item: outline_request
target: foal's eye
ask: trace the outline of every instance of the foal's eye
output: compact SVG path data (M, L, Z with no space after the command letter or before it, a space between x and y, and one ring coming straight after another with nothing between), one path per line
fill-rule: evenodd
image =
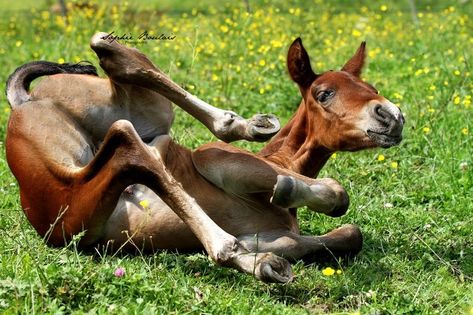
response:
M326 102L334 96L335 92L332 90L325 90L319 92L316 97L318 102L322 104L326 103Z

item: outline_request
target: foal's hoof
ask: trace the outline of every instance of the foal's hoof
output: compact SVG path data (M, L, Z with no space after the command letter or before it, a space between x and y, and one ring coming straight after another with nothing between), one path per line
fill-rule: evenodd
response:
M269 139L277 133L280 129L280 123L278 119L275 115L269 114L257 114L248 120L247 133L250 139L255 141L259 141L263 142Z
M270 202L276 205L286 208L292 207L294 198L294 192L296 188L296 181L292 176L277 175L277 182L274 187L273 194L271 198Z
M225 265L236 268L245 273L252 275L257 279L267 283L285 283L289 282L293 279L293 275L291 265L287 260L272 253L242 253L233 257L229 264Z
M260 280L267 283L288 283L293 279L293 275L291 266L289 262L285 259L281 257L275 255L271 253L266 253L267 257L265 257L260 260L259 272L254 275Z

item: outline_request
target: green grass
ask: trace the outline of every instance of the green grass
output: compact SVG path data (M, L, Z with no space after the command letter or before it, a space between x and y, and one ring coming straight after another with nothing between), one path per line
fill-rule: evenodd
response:
M205 255L164 253L148 256L89 254L77 252L74 242L66 249L49 249L30 226L21 211L18 189L5 161L3 141L0 166L0 313L127 313L302 314L306 313L447 314L473 314L473 191L472 98L473 5L471 1L417 1L418 22L413 22L407 1L361 1L357 5L347 1L295 1L250 1L252 14L246 14L243 1L224 5L210 2L184 1L179 3L151 1L130 3L115 10L109 5L99 12L72 9L69 27L61 24L62 19L47 11L49 6L40 1L29 1L35 8L20 2L0 2L0 67L0 79L3 83L14 69L24 63L36 59L97 62L87 43L94 31L139 32L145 30L177 34L175 41L142 44L138 47L183 86L213 104L249 116L257 112L272 112L286 122L300 100L298 89L287 77L284 61L288 46L295 37L302 36L316 72L338 68L353 53L362 40L367 40L370 58L363 76L403 110L407 121L402 145L390 149L338 154L328 163L321 176L336 178L347 188L352 202L348 214L338 220L301 209L301 228L305 234L321 234L344 223L356 223L362 228L365 238L364 249L354 261L329 266L343 269L343 274L326 277L320 271L329 265L295 265L296 281L286 285L267 285L231 270L216 267ZM215 138L195 120L178 110L172 137L192 149ZM8 116L8 106L3 93L0 100L0 136L4 139ZM238 146L253 150L259 149L261 144L238 142ZM114 277L113 272L119 265L127 271L123 278Z

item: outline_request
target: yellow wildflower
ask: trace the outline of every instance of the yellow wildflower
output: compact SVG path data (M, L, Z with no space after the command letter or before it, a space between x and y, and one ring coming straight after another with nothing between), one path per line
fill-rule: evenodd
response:
M338 275L342 274L343 271L341 269L337 269L336 272L337 276Z
M224 25L222 25L221 27L220 25L220 29L223 33L227 33L229 30L228 26Z
M142 199L139 203L144 209L148 209L150 204L149 205L149 201L145 199L143 201Z
M331 156L331 159L336 159L337 155L337 153L333 153Z
M383 13L384 12L388 10L388 7L385 5L381 5L380 9Z
M20 41L16 41L15 45L16 47L20 47L23 43L23 42L19 40Z
M457 77L458 76L462 73L458 70L455 70L454 73Z
M398 162L394 161L392 163L391 161L391 166L393 169L397 169L398 167Z
M456 105L460 104L460 97L458 96L457 95L454 99L454 104Z
M326 268L322 270L322 274L325 276L331 276L335 274L335 270L333 268L329 267Z
M379 155L378 156L377 160L380 161L384 161L385 160L385 156L381 154Z
M41 14L42 19L44 20L48 20L50 18L50 14L49 11L42 11Z
M363 34L361 32L355 29L352 31L352 35L355 37L359 37Z
M282 41L278 40L271 40L270 45L271 43L272 47L277 48L283 47L284 45L284 43Z
M266 64L265 60L263 59L262 58L259 62L260 67L261 66L265 66Z
M468 128L463 128L462 131L463 136L464 135L468 135L469 131Z
M65 63L65 59L61 57L61 58L58 59L58 63L61 64Z
M215 74L212 74L211 79L212 81L216 81L220 78Z
M426 134L430 133L430 128L428 127L424 127L423 130L424 133Z

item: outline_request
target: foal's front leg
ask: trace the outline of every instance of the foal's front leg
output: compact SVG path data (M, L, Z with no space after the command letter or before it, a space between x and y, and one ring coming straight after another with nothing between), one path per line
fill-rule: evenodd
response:
M98 33L93 36L90 45L100 59L100 65L114 82L121 84L130 84L147 88L164 96L200 121L218 138L226 142L244 139L251 141L266 141L279 131L280 127L279 121L274 115L258 114L247 120L233 112L216 108L184 90L161 71L143 54L136 49L129 48L114 41L106 39L107 33Z
M273 164L253 154L223 143L212 143L198 148L193 154L194 165L200 174L219 188L229 193L245 196L251 194L264 193L268 196L268 202L284 208L295 208L306 205L309 209L335 217L343 215L347 211L349 203L348 195L343 187L336 181L330 178L312 179Z

